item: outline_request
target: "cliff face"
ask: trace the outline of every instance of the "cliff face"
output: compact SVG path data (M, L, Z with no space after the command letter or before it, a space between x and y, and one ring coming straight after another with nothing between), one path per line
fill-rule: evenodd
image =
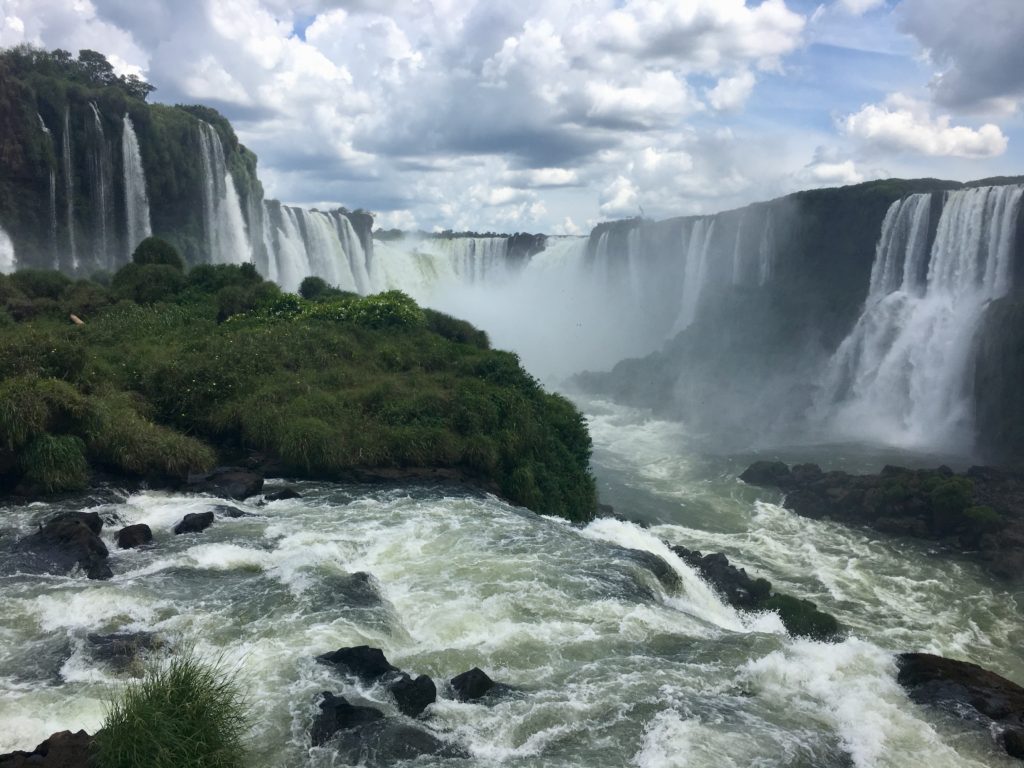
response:
M578 376L582 387L688 422L696 431L714 433L731 447L791 440L869 440L966 454L1009 448L1011 436L1024 432L1024 416L1011 428L1001 426L997 414L1010 412L1013 384L999 372L1002 360L1012 358L1013 335L995 328L1024 327L1022 314L1009 318L1000 298L1024 281L1024 222L1019 215L1022 179L1004 178L964 184L934 180L891 180L802 193L718 215L651 222L632 220L600 225L591 235L586 255L592 267L624 287L637 311L643 313L646 333L667 339L662 348L646 357L622 361L610 371Z
M266 207L255 155L240 143L230 123L215 110L201 106L172 106L145 103L148 88L115 77L102 60L76 61L66 53L20 48L0 53L0 228L12 242L15 267L56 268L78 276L114 270L126 262L138 241L152 232L174 243L190 264L253 261L264 275L272 271L274 240L266 225ZM372 216L366 212L345 213L365 250L371 247Z

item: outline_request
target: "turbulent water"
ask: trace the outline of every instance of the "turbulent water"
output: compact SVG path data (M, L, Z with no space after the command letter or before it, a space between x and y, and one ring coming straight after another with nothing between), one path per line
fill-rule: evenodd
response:
M1023 679L1021 592L1008 592L968 562L936 556L918 544L875 537L834 524L800 519L776 504L780 499L734 479L745 458L707 457L693 450L682 425L649 419L643 412L588 402L601 494L621 511L653 524L650 529L606 519L580 529L509 506L491 497L426 488L394 490L301 483L304 499L236 505L254 516L219 520L202 535L172 536L169 528L187 512L206 510L217 499L142 493L92 507L115 523L148 523L155 531L156 545L141 551L112 551L113 581L7 575L0 579L0 751L31 747L55 730L98 727L106 704L127 678L91 656L86 634L147 630L237 668L255 715L253 766L341 765L328 749L310 749L307 736L319 691L330 690L395 711L382 690L361 688L312 659L317 654L362 642L379 647L401 668L445 680L476 665L518 691L492 705L459 703L443 695L422 726L469 749L468 765L547 766L930 766L1008 766L985 731L913 704L896 684L892 651L928 650L974 660L1015 679ZM852 629L852 637L837 645L791 639L773 615L741 615L724 604L662 542L723 552L790 593L814 599ZM37 504L3 510L4 541L27 532L60 505ZM663 556L682 579L681 588L666 591L632 549ZM370 588L348 574L370 573Z

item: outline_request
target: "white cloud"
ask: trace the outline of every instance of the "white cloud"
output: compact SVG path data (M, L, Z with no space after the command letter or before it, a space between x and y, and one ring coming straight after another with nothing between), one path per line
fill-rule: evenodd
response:
M585 91L587 102L586 116L594 121L625 125L650 126L667 123L699 108L699 104L690 94L686 86L670 72L647 72L639 84L622 86L606 81L591 81L586 84Z
M736 76L719 79L716 85L707 92L708 101L715 110L724 111L734 111L743 107L753 90L756 80L755 76L750 71L745 71Z
M620 175L601 191L601 203L599 208L601 215L610 218L619 218L633 216L639 214L639 197L638 190L630 180Z
M501 178L510 185L525 187L552 187L571 186L579 183L579 176L576 170L563 168L540 168L521 171L506 172Z
M843 10L848 13L859 16L864 14L871 10L881 7L885 5L886 0L838 0L837 5Z
M987 123L976 129L961 125L953 125L949 114L932 118L926 105L900 94L891 94L884 104L867 105L858 112L846 116L841 122L841 130L849 136L881 150L915 152L930 156L947 156L977 158L998 156L1006 151L1008 140L997 125Z

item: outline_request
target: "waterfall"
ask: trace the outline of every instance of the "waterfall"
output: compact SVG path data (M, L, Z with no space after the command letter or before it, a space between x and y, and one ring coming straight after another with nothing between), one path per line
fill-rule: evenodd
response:
M892 204L884 220L873 267L869 295L859 321L832 358L824 380L821 407L832 411L831 424L843 434L905 446L966 447L973 431L968 372L975 333L987 303L1006 294L1010 288L1015 231L1024 185L965 189L945 193L934 241L929 252L927 243L931 214L931 194L914 195Z
M54 269L59 269L59 259L57 247L56 181L56 174L52 164L49 170L49 227L48 234L50 251ZM41 129L46 137L52 154L56 157L52 134L41 115L37 113Z
M74 209L74 184L72 166L70 131L70 107L66 107L64 117L64 126L62 140L62 156L64 173L68 242L72 270L77 272L79 265L75 232Z
M12 240L4 230L0 227L0 274L9 274L15 271L17 267L17 261L14 246Z
M716 217L695 219L688 230L684 229L684 245L682 255L685 264L678 316L672 332L677 333L686 329L696 318L701 297L704 290L708 273L708 258L710 246L716 223Z
M138 142L131 119L126 112L123 121L122 144L123 171L125 195L126 240L128 261L137 245L143 240L151 235L150 211L145 178Z
M747 211L745 209L741 211L736 227L736 231L732 259L732 269L731 282L733 286L740 285L742 278L743 232L743 227L746 217Z
M110 198L110 178L111 174L109 149L107 145L101 116L94 102L89 102L93 115L93 151L90 159L92 180L92 202L94 209L94 261L98 265L111 270L114 266L108 246Z
M774 265L775 249L774 215L770 207L766 215L766 220L758 250L758 285L764 287L771 277Z
M252 252L248 238L239 196L229 169L227 167L221 139L215 128L208 123L199 122L200 156L204 177L204 221L206 229L208 256L211 263L241 264L252 261Z
M356 291L362 294L366 294L372 292L372 287L366 263L366 255L358 236L348 217L341 212L335 211L330 214L338 233L340 243L348 261L349 270L353 276Z

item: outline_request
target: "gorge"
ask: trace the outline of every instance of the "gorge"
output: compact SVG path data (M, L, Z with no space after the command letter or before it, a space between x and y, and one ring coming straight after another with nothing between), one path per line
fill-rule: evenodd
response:
M849 487L875 490L871 476L890 464L965 469L977 460L1011 464L1024 456L1024 301L1024 176L957 182L895 179L801 192L713 215L601 222L586 236L376 230L367 210L305 208L265 198L256 163L226 119L208 107L152 104L118 86L71 82L13 58L0 82L1 120L13 147L0 180L0 299L4 370L0 418L35 390L49 410L32 427L71 446L91 476L82 490L0 497L0 753L30 749L56 731L101 728L109 700L139 668L185 647L241 671L252 712L250 765L406 764L392 755L339 749L310 736L331 690L453 748L416 765L615 766L1007 766L1012 720L921 706L899 686L906 653L924 652L972 661L1024 682L1022 584L1012 557L998 570L964 550L901 534L897 524L862 529L821 512ZM387 686L345 676L315 658L338 647L380 647L400 669L444 681L475 667L508 685L493 701L469 703L442 684L426 711L408 718ZM107 439L104 429L146 443L180 439L194 464L227 456L268 471L268 488L238 497L213 485L163 484ZM78 512L96 513L110 579L30 571L12 555L50 519ZM708 574L720 561L714 552L836 619L843 632L799 634L775 612L730 599ZM798 484L740 482L743 469L758 459L815 464L813 515L786 500ZM188 268L131 261L138 245L152 234L175 246ZM7 489L31 440L6 420L0 463ZM142 547L121 549L117 529L145 525L153 537ZM337 291L320 299L290 297L312 275ZM139 641L128 662L103 653L109 637ZM53 268L80 282L38 277Z

